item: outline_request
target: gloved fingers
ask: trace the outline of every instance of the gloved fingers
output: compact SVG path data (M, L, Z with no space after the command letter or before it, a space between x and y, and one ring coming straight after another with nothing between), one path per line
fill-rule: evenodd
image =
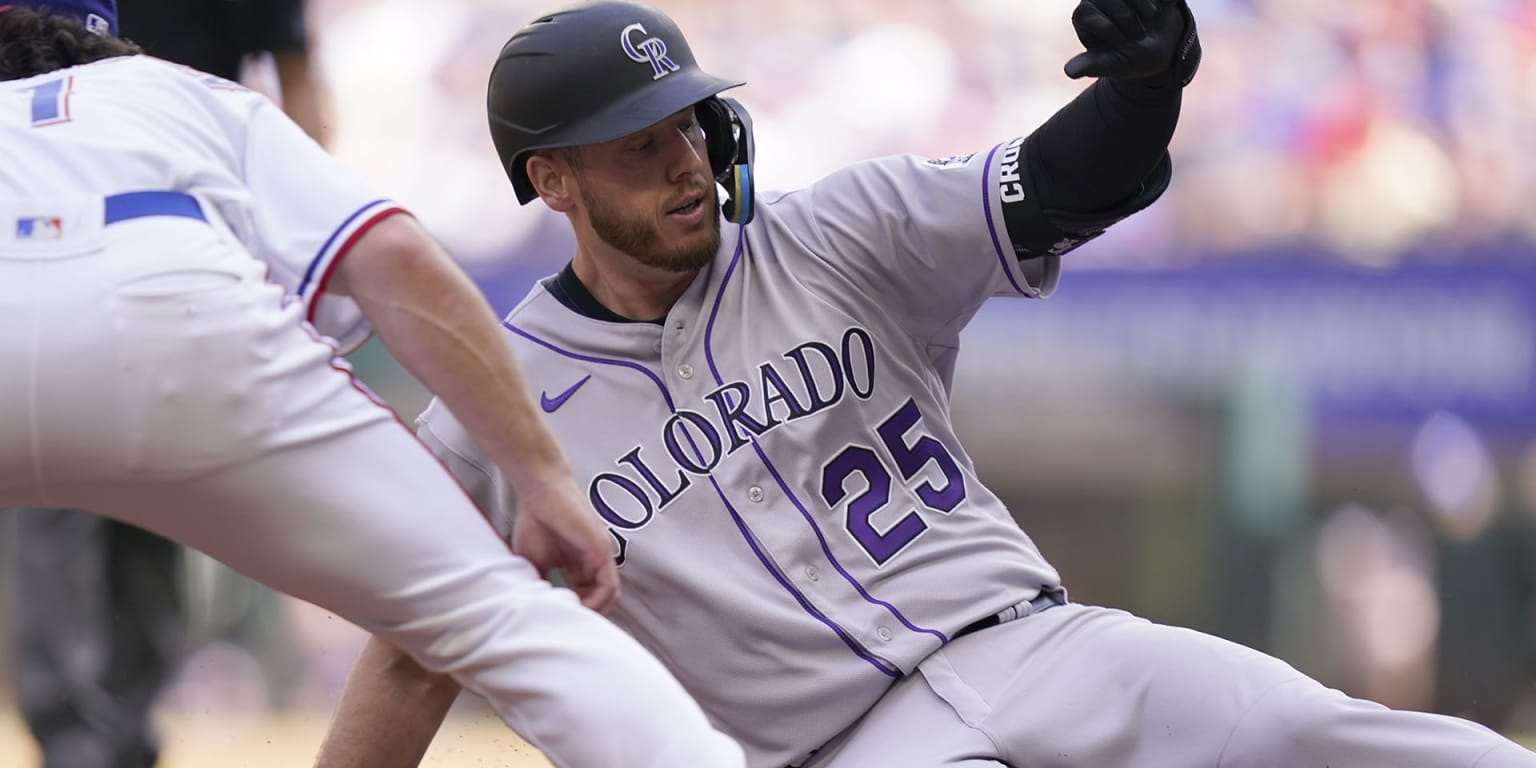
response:
M1083 0L1074 11L1072 19L1074 28L1080 41L1086 48L1105 47L1117 47L1126 43L1126 37L1122 29L1101 12L1091 0Z
M1117 54L1111 51L1086 51L1075 56L1066 63L1064 70L1068 77L1074 79L1085 77L1102 77L1109 73L1119 60Z
M1122 34L1125 40L1134 41L1144 38L1148 31L1142 20L1142 16L1132 8L1132 3L1140 0L1088 0L1096 6L1102 15L1112 21Z

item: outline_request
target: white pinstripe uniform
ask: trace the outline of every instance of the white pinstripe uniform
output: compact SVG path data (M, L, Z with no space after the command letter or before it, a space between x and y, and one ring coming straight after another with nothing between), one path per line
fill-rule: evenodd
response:
M203 550L264 583L334 610L486 696L506 720L563 766L740 764L739 748L708 728L701 712L644 650L509 553L447 474L398 419L357 384L335 352L363 341L370 330L353 302L325 294L326 279L362 232L401 209L355 179L259 94L155 58L113 58L0 86L0 314L8 324L0 345L0 504L81 508L134 523Z

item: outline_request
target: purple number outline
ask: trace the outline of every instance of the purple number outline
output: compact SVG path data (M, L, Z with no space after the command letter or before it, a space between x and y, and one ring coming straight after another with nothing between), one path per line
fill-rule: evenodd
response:
M909 545L928 528L917 510L911 510L883 533L870 522L874 515L889 504L892 474L876 452L868 446L851 443L823 466L821 492L824 501L833 509L847 497L847 481L855 473L861 474L869 485L863 492L849 501L845 513L845 529L880 567ZM877 427L876 432L894 461L903 480L911 481L930 461L937 465L945 477L944 487L936 488L930 480L923 483L914 491L926 508L945 514L952 512L966 497L964 476L944 444L923 433L909 446L904 437L922 418L914 399L909 399Z
M911 447L905 443L905 434L921 421L922 416L914 400L909 399L876 429L882 441L896 462L902 478L909 481L931 460L937 465L945 477L946 482L943 489L936 489L931 482L924 482L915 492L927 507L946 514L951 512L967 497L962 473L944 445L930 435L920 434Z

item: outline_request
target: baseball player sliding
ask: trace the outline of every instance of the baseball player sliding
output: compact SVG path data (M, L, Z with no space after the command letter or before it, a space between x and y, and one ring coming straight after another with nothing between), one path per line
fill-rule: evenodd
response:
M1184 0L1082 0L1071 19L1085 50L1066 64L1067 75L1098 79L1033 133L954 159L891 157L854 164L795 192L752 195L750 117L719 93L740 84L703 73L678 28L655 8L603 0L548 13L512 35L489 77L490 130L518 196L567 215L577 244L569 266L536 286L503 325L608 535L625 584L614 618L669 665L719 726L744 744L753 768L1057 767L1532 768L1536 756L1471 721L1389 709L1330 690L1278 660L1219 638L1068 600L1057 573L975 472L948 419L949 395L960 330L989 296L1042 298L1054 289L1062 256L1157 199L1171 179L1167 146L1201 50ZM409 765L453 697L451 684L419 697L420 676L373 648L358 663L323 762L329 765ZM419 433L497 523L508 524L514 511L506 479L452 404L435 402L420 418ZM1038 403L1022 392L1013 418L1023 430Z
M542 424L493 315L472 284L411 217L355 179L264 97L217 78L146 56L117 37L111 0L43 0L0 6L0 301L7 324L0 350L0 506L37 505L89 509L192 545L275 588L327 607L486 697L506 721L564 766L742 766L741 749L716 730L673 678L633 640L541 578L534 566L566 568L588 604L601 608L614 598L617 579L606 536L570 475L567 459ZM475 440L524 501L514 557L440 465L388 409L357 383L335 353L360 341L372 327L396 356L474 428Z

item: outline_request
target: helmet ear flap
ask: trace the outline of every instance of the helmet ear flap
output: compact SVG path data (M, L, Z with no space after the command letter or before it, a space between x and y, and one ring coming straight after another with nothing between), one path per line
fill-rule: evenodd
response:
M753 182L751 164L754 149L750 117L742 105L734 99L715 96L701 101L695 107L696 115L705 134L710 164L716 181L725 188L728 198L721 208L729 221L742 224L749 222L753 215Z

